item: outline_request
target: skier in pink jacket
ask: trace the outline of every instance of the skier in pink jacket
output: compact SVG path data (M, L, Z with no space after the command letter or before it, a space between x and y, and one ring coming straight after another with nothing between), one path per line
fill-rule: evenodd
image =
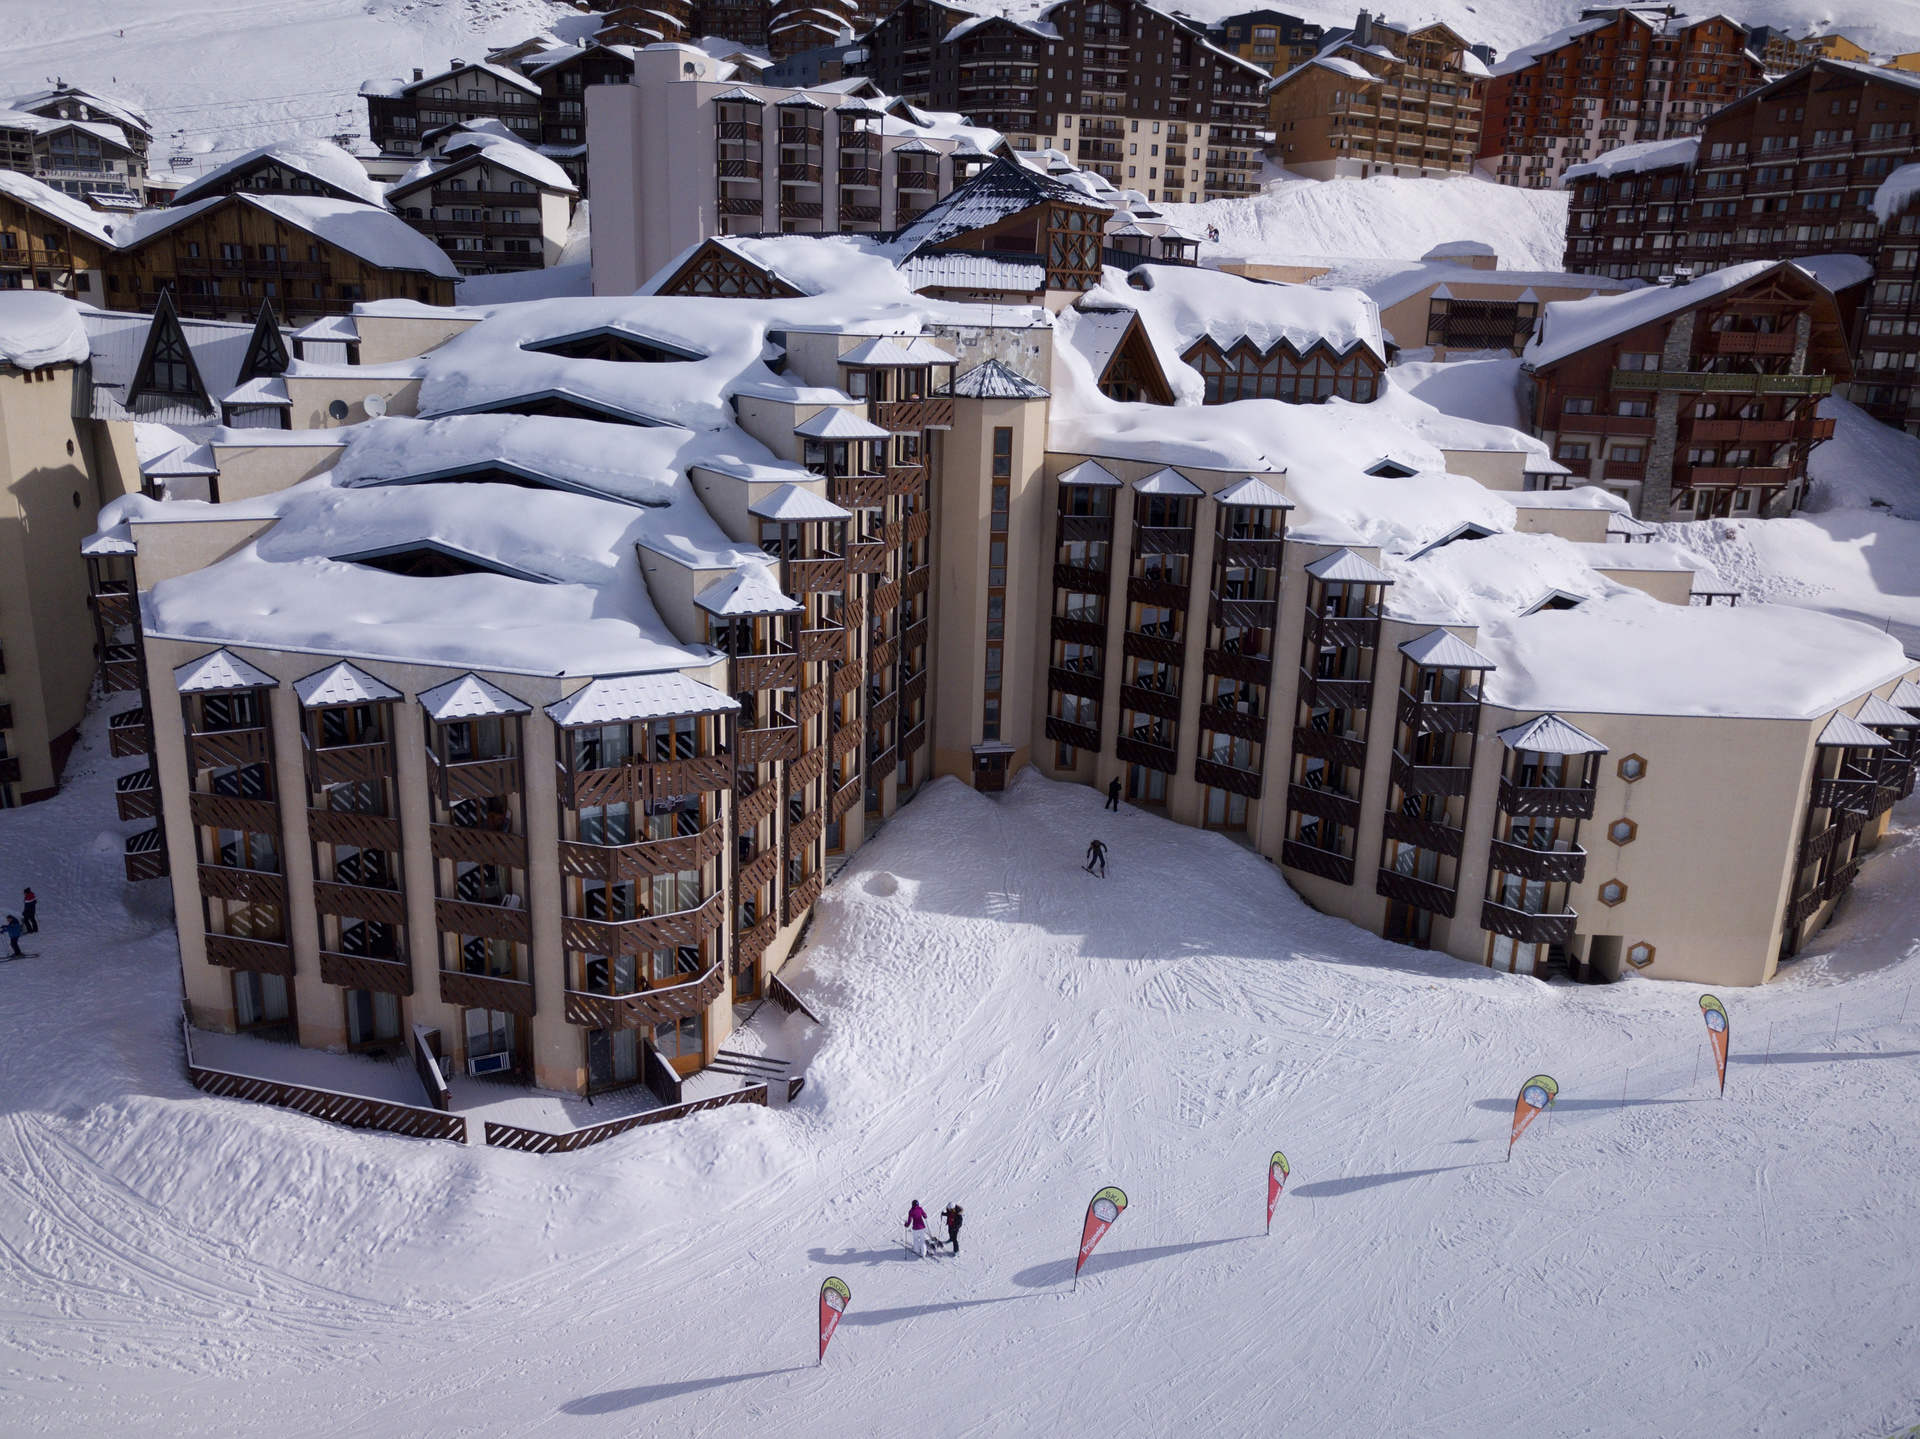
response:
M927 1213L916 1198L912 1203L905 1222L911 1233L911 1243L913 1252L917 1258L926 1258L927 1224Z

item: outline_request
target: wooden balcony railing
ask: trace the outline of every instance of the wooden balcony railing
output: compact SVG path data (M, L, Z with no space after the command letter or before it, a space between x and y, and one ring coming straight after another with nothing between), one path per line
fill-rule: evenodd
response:
M116 811L120 820L129 821L157 817L160 812L159 793L153 782L153 775L150 769L142 768L117 777L115 784Z
M1252 684L1266 684L1272 682L1273 656L1269 653L1250 652L1244 648L1232 651L1210 647L1204 652L1203 663L1206 673L1225 677Z
M1812 787L1811 802L1814 807L1848 811L1863 814L1871 813L1873 807L1875 782L1871 777L1844 777L1815 780Z
M725 828L716 821L693 835L616 844L599 844L562 840L558 846L558 860L561 873L613 884L648 879L655 875L699 869L717 857L725 843Z
M307 813L310 838L318 844L351 846L355 848L397 851L402 847L399 820L388 816L326 809L310 808Z
M1791 420L1701 419L1692 422L1688 437L1697 442L1740 442L1758 444L1784 443L1794 438L1796 422Z
M766 951L781 928L775 915L767 915L750 927L736 931L732 973L737 976L757 962Z
M773 654L736 656L732 661L734 686L740 692L768 689L793 689L799 685L801 658L796 652Z
M1792 330L1768 333L1734 330L1710 331L1706 337L1705 349L1712 354L1743 356L1791 356L1795 350L1796 334Z
M1048 716L1045 722L1045 734L1049 741L1067 744L1083 750L1098 752L1101 748L1099 730L1052 716Z
M1312 706L1322 706L1349 711L1370 709L1372 700L1373 685L1371 679L1341 678L1318 678L1303 674L1301 681L1302 697Z
M138 623L138 603L136 597L124 591L102 590L91 595L90 600L102 625L111 628L132 627Z
M244 767L267 762L269 755L268 733L263 727L231 730L199 732L189 735L188 745L193 765L197 769Z
M1683 468L1684 482L1688 487L1703 488L1757 487L1766 488L1779 488L1791 483L1794 471L1789 467L1736 467L1692 466Z
M600 955L638 954L663 949L694 945L721 926L725 917L724 895L716 893L693 909L625 920L598 920L575 917L563 918L563 943L569 948Z
M1389 810L1383 817L1383 832L1386 838L1421 847L1446 856L1459 857L1463 847L1463 830L1444 822L1409 815L1400 810Z
M280 830L280 808L272 802L227 795L196 792L188 795L188 810L192 822L197 825L277 836Z
M789 794L797 794L824 774L827 750L823 747L817 747L803 752L788 766L786 774L786 786Z
M1050 637L1054 640L1102 647L1106 644L1106 626L1100 622L1056 615L1050 619Z
M1293 747L1297 753L1327 760L1331 763L1352 767L1364 766L1367 743L1359 733L1341 734L1307 725L1295 725Z
M937 397L875 402L872 406L873 423L895 433L908 434L930 429L948 429L953 425L954 403L952 397Z
M1219 557L1223 562L1260 568L1279 569L1283 563L1284 541L1280 538L1225 538L1218 543Z
M411 995L413 991L412 966L405 961L322 950L319 957L320 977L327 983L345 988L400 995Z
M452 899L438 898L435 902L436 926L442 933L530 943L531 933L530 916L525 908Z
M1376 893L1384 897L1408 904L1431 913L1451 917L1455 912L1456 892L1453 887L1402 873L1390 868L1382 867L1377 870Z
M1053 572L1053 584L1058 588L1085 593L1106 594L1109 586L1110 572L1105 568L1056 563Z
M507 798L517 793L521 786L520 764L517 756L509 755L443 763L430 747L427 752L430 781L438 791L442 804L448 806L464 800L483 801L492 798Z
M830 799L830 812L835 820L839 820L860 803L862 796L862 784L856 776L833 788Z
M764 782L756 789L740 794L736 797L734 807L737 827L743 832L757 826L770 814L778 803L779 793L777 786L769 782Z
M373 784L388 778L393 771L391 746L383 740L371 743L318 748L308 745L306 752L310 783L316 789L342 783Z
M144 706L137 706L111 716L109 720L109 751L114 758L135 758L150 754L152 747L150 726Z
M1490 901L1483 901L1480 927L1523 943L1564 944L1571 942L1578 917L1572 909L1566 909L1557 913L1533 913Z
M1401 690L1397 707L1397 716L1400 723L1409 726L1415 735L1471 733L1477 725L1480 708L1478 701L1438 701L1417 697Z
M291 947L285 943L208 932L205 936L206 962L220 967L288 977L294 974L294 957Z
M1262 794L1262 775L1258 772L1202 757L1195 760L1194 777L1200 784L1257 799Z
M742 764L754 765L793 759L798 753L799 733L796 725L787 724L755 729L742 729L736 733L736 751Z
M1346 828L1356 828L1359 820L1359 805L1357 800L1339 792L1291 782L1287 788L1287 801L1289 810L1311 815Z
M788 831L788 853L800 853L812 847L821 837L825 816L825 810L815 809L791 825Z
M1245 739L1257 743L1264 743L1268 724L1267 716L1250 713L1229 705L1219 704L1203 704L1198 715L1201 729Z
M1508 776L1502 776L1499 786L1498 799L1499 808L1510 815L1573 818L1591 818L1594 812L1594 790L1585 787L1565 788L1515 785Z
M681 984L664 986L627 995L611 996L570 989L565 994L564 1014L568 1023L590 1028L651 1030L655 1025L702 1014L725 989L727 977L725 964L717 964L698 977Z
M441 969L439 973L439 991L442 1002L464 1008L480 1008L529 1017L536 1013L534 986L530 982L507 977L472 973L454 969Z
M1306 626L1307 632L1316 647L1325 645L1340 648L1375 648L1378 643L1380 622L1377 616L1328 616L1309 612Z
M109 645L103 652L101 665L103 688L109 693L138 690L142 682L142 666L137 647L130 645Z
M1609 379L1611 388L1629 390L1675 390L1719 393L1780 394L1823 396L1831 393L1834 381L1831 374L1772 375L1689 371L1642 371L1612 370Z
M1469 766L1450 766L1413 763L1396 754L1393 758L1391 769L1393 782L1409 795L1460 796L1467 794L1473 772Z
M1155 635L1129 630L1123 634L1123 651L1126 655L1178 667L1184 663L1184 639Z
M200 864L197 871L200 892L206 896L238 903L267 903L284 906L286 900L286 887L284 877L277 873L216 865Z
M1181 702L1179 696L1159 689L1136 685L1122 684L1119 691L1119 702L1123 708L1176 722L1180 717Z
M1136 764L1168 774L1176 774L1178 766L1176 751L1169 746L1123 735L1116 740L1115 752L1120 759L1130 764Z
M130 835L125 841L123 858L124 870L128 882L135 883L167 876L169 869L168 858L161 829L157 826Z
M785 899L785 910L786 922L790 924L799 920L818 900L824 884L824 876L816 872L788 890Z
M1249 599L1220 597L1213 600L1210 611L1210 621L1214 626L1243 629L1270 630L1276 626L1277 602L1271 599Z
M400 926L406 923L405 897L400 890L317 880L312 887L316 910L321 914Z
M1584 879L1587 855L1585 849L1576 845L1561 849L1539 849L1495 838L1490 844L1489 863L1492 869L1530 880L1577 883Z
M525 870L527 862L527 841L525 836L487 828L432 823L429 830L431 851L434 858Z
M1184 612L1188 605L1189 586L1153 577L1134 576L1127 580L1127 598L1134 603L1170 609Z
M837 556L815 558L789 561L788 578L792 589L798 594L844 591L846 587L847 564L844 558Z
M735 884L737 893L743 898L757 894L774 881L780 873L781 855L778 849L769 847L751 858L742 861L736 876Z
M798 637L799 657L804 663L832 663L846 659L849 654L849 633L844 627L823 627L801 631Z
M1323 850L1292 840L1287 840L1282 843L1281 863L1331 881L1351 885L1354 877L1354 861L1349 857Z
M1047 671L1049 687L1070 694L1099 701L1104 693L1104 681L1099 670L1083 670L1054 666Z

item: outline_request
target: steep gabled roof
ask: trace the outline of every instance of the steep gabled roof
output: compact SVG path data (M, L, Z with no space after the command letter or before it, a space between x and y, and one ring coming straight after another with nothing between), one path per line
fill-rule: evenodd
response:
M1103 212L1113 208L1077 189L1002 156L932 206L901 231L896 244L901 257L946 242L1042 204L1060 204Z
M172 204L183 204L221 192L229 183L264 165L273 164L306 176L322 187L322 191L338 198L379 205L383 203L381 187L369 177L363 166L344 149L321 139L296 139L279 141L256 148L206 173L175 193Z
M296 681L295 688L300 703L305 709L396 700L402 697L397 690L348 662L342 661Z
M531 712L531 705L502 690L475 674L469 673L422 693L418 698L433 720L441 721L494 716L523 715Z
M1448 668L1486 670L1497 668L1496 663L1466 642L1443 628L1436 628L1398 646L1404 655L1422 668Z
M1891 742L1843 713L1837 713L1832 716L1815 743L1821 747L1872 748L1887 748Z
M176 667L173 672L175 687L179 693L218 693L277 686L278 682L275 678L240 658L227 649L222 648Z
M1607 746L1556 714L1548 713L1499 731L1497 736L1508 749L1536 753L1570 755L1607 753Z
M676 672L597 678L568 698L546 707L546 712L556 725L563 728L738 711L738 702L713 687Z

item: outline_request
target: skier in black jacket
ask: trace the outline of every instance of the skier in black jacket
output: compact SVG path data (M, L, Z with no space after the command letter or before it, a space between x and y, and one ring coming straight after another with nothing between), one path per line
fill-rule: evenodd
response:
M1091 841L1088 850L1088 861L1085 867L1089 873L1096 873L1100 877L1105 877L1107 846L1097 838Z
M958 1239L963 1220L963 1212L961 1206L955 1202L941 1213L947 1228L947 1242L951 1254L958 1256Z

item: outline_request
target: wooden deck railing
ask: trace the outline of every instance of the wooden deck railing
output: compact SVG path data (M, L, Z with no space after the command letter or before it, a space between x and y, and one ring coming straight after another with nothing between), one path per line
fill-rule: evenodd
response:
M490 1146L537 1154L566 1153L598 1143L634 1129L671 1121L699 1112L742 1104L768 1105L768 1085L761 1083L719 1096L672 1105L596 1125L556 1134L517 1126L486 1122L484 1129L485 1143Z

